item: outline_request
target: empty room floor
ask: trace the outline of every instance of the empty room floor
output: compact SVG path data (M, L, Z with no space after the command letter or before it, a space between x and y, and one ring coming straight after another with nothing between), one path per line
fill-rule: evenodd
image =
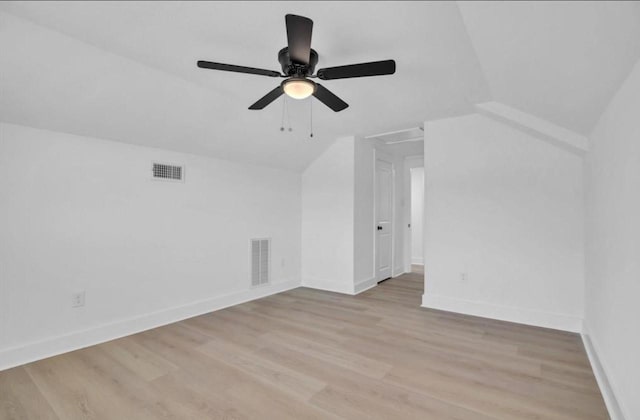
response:
M354 297L300 288L98 345L0 372L0 419L325 419L348 419L371 418L402 419L607 419L606 409L579 336L575 334L419 308L423 282L421 274L405 274Z

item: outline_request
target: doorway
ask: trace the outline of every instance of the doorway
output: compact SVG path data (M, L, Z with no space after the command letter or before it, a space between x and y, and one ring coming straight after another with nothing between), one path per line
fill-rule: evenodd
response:
M404 222L403 257L404 271L407 273L418 273L423 272L424 261L424 252L423 248L424 240L424 205L425 201L424 190L424 159L422 155L406 156L404 160L403 177L403 190L406 203L404 209L403 218Z
M424 167L414 167L410 169L410 189L411 193L410 224L410 245L411 267L411 272L424 272L423 233L424 205Z

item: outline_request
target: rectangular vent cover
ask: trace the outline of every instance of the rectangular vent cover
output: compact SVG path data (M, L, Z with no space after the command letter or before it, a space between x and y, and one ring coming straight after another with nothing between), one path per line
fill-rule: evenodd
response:
M251 239L251 286L259 286L269 284L270 271L270 239Z
M174 181L183 181L184 171L182 166L174 165L159 163L153 163L153 177L154 179Z

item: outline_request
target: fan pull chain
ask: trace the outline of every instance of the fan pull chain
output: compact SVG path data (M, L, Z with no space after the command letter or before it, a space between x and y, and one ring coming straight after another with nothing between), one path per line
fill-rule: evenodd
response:
M313 99L311 98L309 99L310 105L310 138L313 138Z
M288 107L288 101L286 97L285 96L286 104L286 110L288 125L289 126L288 131L291 132L292 132L292 129L290 119L290 113Z
M283 132L284 130L284 123L285 105L286 97L283 97L283 99L282 103L283 103L282 107L282 111L281 124L280 131Z

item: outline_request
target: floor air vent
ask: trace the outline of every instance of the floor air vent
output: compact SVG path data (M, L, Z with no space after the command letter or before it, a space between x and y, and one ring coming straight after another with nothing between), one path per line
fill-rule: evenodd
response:
M251 285L254 287L269 284L270 278L270 239L251 239Z
M152 174L153 172L153 179L162 180L173 181L177 181L182 182L184 179L184 168L181 166L168 164L158 163L153 163Z

